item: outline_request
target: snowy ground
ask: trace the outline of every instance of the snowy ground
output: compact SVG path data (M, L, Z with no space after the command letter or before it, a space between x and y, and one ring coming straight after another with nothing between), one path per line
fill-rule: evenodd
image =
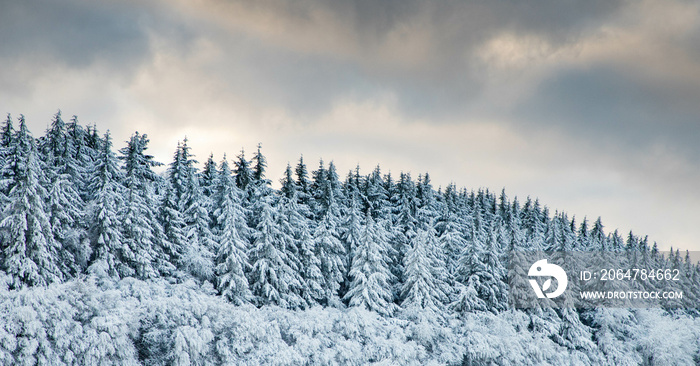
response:
M463 319L427 319L419 314L400 313L390 319L358 308L342 309L316 307L301 312L272 307L234 306L213 295L213 289L200 287L193 282L174 284L127 279L117 282L88 279L70 280L47 288L38 287L15 291L1 290L0 298L0 362L6 365L61 364L178 365L226 364L266 365L383 364L441 364L508 365L532 364L549 365L615 364L692 365L698 361L700 326L698 319L682 314L670 314L660 310L602 310L591 313L591 325L580 332L579 344L568 343L560 338L562 323L553 312L542 311L537 315L510 310L495 315L491 313L471 313Z

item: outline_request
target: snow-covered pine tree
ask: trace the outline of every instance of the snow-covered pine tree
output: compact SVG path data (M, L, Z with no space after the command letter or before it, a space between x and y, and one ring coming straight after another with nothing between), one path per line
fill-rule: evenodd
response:
M0 146L4 149L9 148L14 136L14 129L11 115L12 114L8 113L5 123L3 124L2 131L0 131Z
M531 201L529 196L521 212L522 216L522 222L526 231L526 238L528 245L528 249L538 251L543 251L546 249L545 240L545 233L546 227L542 219L542 213L540 207L539 200Z
M391 315L398 308L393 303L391 287L392 276L386 262L387 255L386 238L381 232L383 228L375 222L368 209L366 216L364 229L358 246L355 250L351 265L350 273L351 281L348 292L344 295L350 306L362 307L369 310L374 311L382 315Z
M185 234L186 224L178 206L176 190L168 183L166 183L165 191L162 198L159 215L159 219L163 229L163 234L165 238L165 243L169 245L164 248L165 254L167 254L170 262L178 268L185 268L186 264L184 261L184 257L187 250L187 239Z
M43 159L46 163L46 173L49 194L47 208L55 240L60 244L60 266L66 277L71 277L85 269L87 264L90 249L86 236L86 226L83 215L85 211L85 204L79 193L86 190L84 179L87 179L85 174L87 165L92 162L92 157L83 157L79 155L86 149L76 150L72 135L68 134L67 126L62 119L60 110L55 115L45 135L39 141L38 150L42 152ZM77 121L75 117L69 125L74 132Z
M204 268L211 269L212 265L207 265L206 261L199 260L199 237L194 238L194 246L187 234L196 236L197 230L190 231L186 219L186 212L188 208L188 201L192 195L195 169L194 165L196 161L192 158L186 137L184 142L179 142L167 171L167 179L160 209L160 221L168 247L163 248L171 261L176 267L189 274L197 273L201 262L205 263ZM197 277L201 279L202 275Z
M507 298L506 271L499 258L498 248L499 244L498 241L500 226L495 226L490 232L487 240L483 257L483 263L484 267L482 272L478 274L483 286L479 292L481 297L492 311L497 311L504 310L507 306Z
M102 276L106 276L118 278L120 274L119 268L124 268L128 265L122 256L124 243L118 215L123 203L123 193L124 189L121 184L122 176L115 153L112 150L112 141L109 131L107 131L97 158L89 170L89 189L91 193L87 210L88 236L92 251L88 272Z
M85 209L83 201L65 173L61 175L59 167L50 167L45 170L51 184L48 193L47 209L54 239L61 249L59 253L59 265L66 278L73 277L86 269L91 250L85 226Z
M345 247L339 239L340 213L340 203L342 192L334 164L330 163L328 169L325 169L321 159L319 170L315 171L313 184L315 205L314 214L318 221L316 227L313 231L313 245L316 256L320 262L320 268L323 279L321 284L324 292L321 301L324 305L340 306L338 292L346 271L346 252Z
M415 216L418 208L415 185L411 179L410 174L401 172L396 188L396 197L393 198L392 216L393 222L391 236L391 242L394 256L389 258L388 261L392 274L398 280L396 284L404 282L403 276L404 272L403 263L406 253L410 250L411 242L416 234L418 222ZM394 296L399 298L401 290L400 286L393 286Z
M439 239L440 246L446 257L445 263L448 276L452 279L456 276L459 256L462 251L467 244L467 242L460 229L460 224L459 219L456 214L451 212L446 206L438 223L438 231L441 232Z
M345 249L338 237L337 226L338 228L338 217L332 212L336 209L329 209L321 219L314 232L313 239L316 255L320 262L320 268L323 278L323 282L322 286L324 291L323 304L333 306L340 306L338 292L343 281L345 273Z
M265 185L269 185L271 182L267 180L265 175L267 167L267 158L263 155L261 150L262 148L260 142L257 147L257 150L253 157L252 161L254 162L252 173L253 182L254 182L256 186Z
M238 188L246 192L248 192L249 187L248 186L253 180L253 173L250 166L251 162L245 158L245 151L242 149L240 154L236 157L239 159L235 162L235 167L234 171L235 177L235 181Z
M185 234L187 244L184 253L185 268L193 275L200 280L213 280L214 270L214 256L219 249L213 233L211 231L211 218L209 211L211 205L208 198L203 194L198 173L195 166L196 161L190 152L185 139L181 147L181 156L185 178L182 200L183 206L183 217L186 225Z
M435 192L432 186L429 174L425 173L424 175L420 176L416 189L417 208L416 213L416 218L420 223L435 222L439 214L440 210L440 203L437 201Z
M367 200L365 210L369 209L371 214L375 220L380 218L384 219L388 218L389 212L389 204L387 206L388 192L386 191L379 164L365 180L364 194Z
M97 155L97 151L89 146L89 142L90 138L86 130L79 124L77 116L74 115L66 125L66 128L65 167L62 172L70 178L75 189L83 200L87 200L89 193L87 189L88 185L87 168Z
M8 203L7 195L9 192L9 188L13 179L14 173L13 169L9 164L8 165L14 131L11 115L8 113L7 118L0 132L0 206L5 207ZM0 247L0 263L3 263L3 251ZM3 218L0 215L0 220Z
M271 205L272 196L262 196L260 200L260 219L256 228L255 239L249 255L252 266L249 283L253 294L255 303L259 305L272 304L288 308L299 308L305 306L305 302L300 295L303 286L302 279L299 273L299 264L297 259L289 252L295 250L292 236L288 235L288 230L284 230L287 225L280 219L280 215L275 206Z
M604 232L604 228L600 217L598 217L590 231L589 236L590 240L589 245L590 250L603 251L611 250L608 245L606 236ZM605 267L599 267L602 268L607 268Z
M304 163L303 156L301 156L297 165L295 169L295 175L296 179L295 182L298 188L297 192L297 196L300 203L304 204L309 205L311 204L312 196L311 189L312 183L309 179L308 170L306 164Z
M168 176L169 186L172 191L172 195L175 202L175 205L181 213L184 213L185 207L185 201L187 193L187 186L189 182L189 168L185 157L183 157L183 148L182 143L178 141L178 144L175 152L173 156L173 160L170 164L167 171ZM185 154L190 153L186 149Z
M440 273L444 271L444 262L441 262L440 257L435 251L439 250L433 233L428 230L419 229L411 243L411 247L404 258L404 266L405 270L402 291L403 300L401 304L403 309L419 309L437 314L441 311L446 300L446 284Z
M325 296L323 285L324 279L321 270L321 262L316 250L313 234L313 221L309 220L305 215L308 211L305 205L296 203L296 198L288 198L284 196L277 201L278 215L278 225L284 237L291 238L292 245L285 245L290 263L290 267L295 268L299 276L301 288L295 290L308 305L324 302Z
M126 265L118 267L121 277L134 276L141 278L150 278L157 277L160 273L169 273L174 267L168 262L164 247L170 247L160 242L167 239L162 234L162 228L157 219L157 198L155 194L153 185L157 177L150 167L160 165L153 160L153 156L145 154L149 140L146 134L142 135L137 132L127 141L127 146L121 149L119 158L124 164L124 202L118 215L122 228L123 243L120 256Z
M327 173L323 159L320 159L318 169L312 172L312 180L311 191L313 199L312 204L310 207L315 220L319 220L323 215L325 211L325 205L322 198L327 190Z
M590 250L590 239L588 226L588 222L585 216L578 229L577 237L576 246L578 250L584 250L582 251ZM574 223L572 220L572 226Z
M236 186L225 155L220 165L221 169L217 176L214 195L214 230L218 243L215 272L217 277L217 288L220 294L229 301L237 305L249 302L253 298L246 276L246 272L250 266L247 253L249 249L245 240L246 234L241 232L240 228L245 226L245 216L242 210L243 193Z
M60 109L53 117L53 119L46 132L46 134L39 139L39 143L38 150L47 158L46 162L52 166L59 166L65 169L67 154L67 137L66 125L62 118Z
M47 198L46 181L43 164L39 158L35 140L29 132L23 115L19 115L19 130L13 136L6 162L6 171L13 171L9 183L8 204L4 206L0 224L3 254L2 268L12 279L11 287L18 288L25 285L43 285L63 280L63 274L58 266L60 246L54 238L45 204Z
M363 229L362 222L362 217L358 207L359 205L356 199L350 196L347 200L349 205L347 208L347 212L341 224L340 230L341 240L344 246L346 255L344 263L347 263L344 275L344 281L339 292L342 299L350 286L350 280L349 271L351 267L352 259L356 250L360 246Z
M484 234L478 234L483 231L480 220L477 214L470 239L460 256L456 280L467 286L472 285L481 301L470 299L457 300L463 303L470 303L476 306L483 303L489 311L497 311L505 307L507 298L505 287L505 270L502 266L495 250L496 244L496 234L495 229L490 231L484 243ZM462 295L469 295L471 291L463 291Z
M323 286L324 278L321 272L321 262L316 254L315 242L312 236L312 221L308 218L312 215L307 205L297 198L299 192L292 173L291 167L288 163L284 177L281 181L281 195L279 203L280 215L285 218L286 224L283 228L287 230L294 240L297 250L296 254L299 264L299 274L302 279L302 298L310 305L325 301L325 295Z
M216 164L214 160L213 154L210 155L204 165L204 167L200 175L200 185L203 190L203 194L207 197L211 197L215 194L216 190L216 186L219 172L218 172Z

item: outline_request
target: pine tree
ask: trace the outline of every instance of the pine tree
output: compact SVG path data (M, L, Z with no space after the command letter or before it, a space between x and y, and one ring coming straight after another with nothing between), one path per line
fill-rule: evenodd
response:
M6 161L7 169L13 171L12 179L9 185L8 204L4 207L1 222L3 249L3 269L12 279L12 287L17 288L23 285L44 285L63 280L63 274L59 267L59 245L54 239L45 205L47 192L43 186L47 182L43 172L45 168L39 159L35 141L28 130L23 115L19 116L19 129L15 134L9 147L10 151Z
M170 223L162 222L168 238L172 238L176 243L170 242L172 249L168 251L178 258L177 262L180 267L200 280L213 280L214 269L213 258L217 246L210 229L211 225L211 197L204 194L204 190L200 185L203 180L198 173L196 167L197 162L190 150L186 137L178 146L168 169L169 188L164 203L163 214L174 219L176 223ZM185 223L182 226L178 223L181 219ZM208 168L212 168L211 162Z
M329 209L317 226L313 236L314 247L316 251L316 255L320 262L320 268L323 279L323 287L324 293L323 300L324 304L338 306L340 305L338 294L345 272L345 249L338 238L337 227L337 217Z
M590 231L590 239L589 248L593 250L604 251L609 250L605 234L603 230L603 226L600 217L598 217Z
M0 147L5 148L9 148L13 139L14 131L11 114L8 113L6 120L0 133Z
M588 226L587 218L585 216L579 228L577 239L577 246L579 250L590 250L590 240Z
M216 186L218 177L218 172L217 167L212 154L210 155L205 163L204 167L200 176L200 185L203 190L203 194L207 197L211 197L215 194L216 190Z
M65 174L60 174L56 168L50 168L45 171L50 177L50 186L48 194L47 209L54 239L60 248L59 263L65 277L73 277L86 269L91 251L85 227L84 209L84 203Z
M382 237L381 228L374 220L369 212L366 216L365 225L359 247L355 250L349 274L352 280L349 289L345 297L350 306L362 307L383 315L390 315L396 310L396 306L392 303L391 276L386 260L387 254L385 238Z
M506 272L499 258L498 251L498 235L499 227L494 227L491 231L488 239L486 245L483 258L483 271L477 272L483 285L479 292L481 297L486 303L489 308L496 311L505 309L507 298L507 290L505 282Z
M14 168L10 163L11 148L13 139L14 130L11 116L8 112L7 118L0 133L0 207L4 207L9 204L7 196L12 181L14 176ZM0 263L3 262L2 248L0 248Z
M163 249L169 260L175 267L182 268L187 267L184 258L187 248L187 239L185 233L186 224L178 206L175 190L170 184L166 183L165 191L162 198L159 215L159 220L163 229L163 233L165 240L162 242L167 245Z
M241 150L240 156L238 154L238 159L235 163L235 181L238 188L245 191L249 189L248 185L253 181L253 174L250 168L250 161L246 160L244 150Z
M45 135L39 139L39 150L43 155L43 159L46 163L46 175L48 182L48 194L47 211L55 239L61 248L59 266L66 277L70 277L80 272L86 267L90 249L86 237L86 229L83 214L85 210L85 204L80 194L86 190L85 175L87 165L92 162L92 157L83 157L79 155L86 149L78 150L74 148L73 136L69 134L68 127L74 132L77 121L75 117L68 126L64 123L59 110L55 115Z
M188 166L188 157L182 155L190 153L186 148L183 152L183 145L178 141L177 149L173 156L173 160L170 164L167 172L168 174L169 186L172 190L172 199L175 201L175 205L180 212L184 212L187 192L187 186L189 182L190 166ZM192 161L190 165L195 164Z
M249 255L252 265L252 270L250 274L250 286L255 302L259 305L272 304L289 308L299 308L305 305L304 301L299 294L303 286L299 272L298 263L290 253L293 243L293 239L283 231L279 214L268 201L272 198L268 196L263 198L261 204L261 216L258 224L254 242Z
M252 298L252 294L249 288L249 284L245 273L249 267L247 252L248 246L240 232L239 228L245 224L245 217L241 209L242 193L236 186L226 159L225 154L216 183L214 212L215 224L215 232L219 247L216 259L217 288L220 294L233 303L237 305L249 302Z
M444 262L442 262L440 256L434 253L440 249L435 245L434 235L426 230L420 229L412 241L410 249L404 258L404 264L405 272L404 277L405 281L403 285L402 292L403 301L401 305L403 309L412 308L423 309L434 312L440 311L446 299L445 291L446 285L440 273L444 270Z
M66 125L61 116L61 111L59 110L54 116L52 121L45 135L40 139L39 150L48 159L47 161L50 165L64 168L67 162L68 153L67 149L68 139L66 128Z
M87 176L87 168L97 155L98 152L88 146L89 137L86 130L79 124L77 117L75 114L66 125L66 130L65 165L61 172L65 174L70 178L75 189L84 200L89 196Z
M299 296L310 305L325 302L324 279L321 270L321 261L317 254L316 243L312 237L313 222L308 218L310 214L307 206L298 202L296 197L293 193L291 197L281 196L277 202L279 228L283 237L290 238L292 244L286 246L288 256L300 279Z
M344 246L346 255L344 263L346 263L346 271L344 274L344 282L340 290L341 297L343 298L350 285L350 280L349 271L351 267L352 259L357 249L360 245L363 231L361 214L358 208L358 204L354 198L350 198L349 201L350 206L347 209L347 214L345 217L340 229L341 233L341 239Z
M297 197L298 193L297 187L295 182L293 176L292 170L289 162L285 170L285 175L280 181L281 185L280 192L284 197L288 198Z
M457 272L459 255L463 249L467 244L467 242L460 230L460 224L456 215L445 208L438 226L438 228L442 233L439 238L440 246L445 254L446 256L446 270L450 277L453 279Z
M186 268L196 277L202 280L211 280L214 274L213 261L214 254L219 250L214 236L210 229L210 216L208 210L209 205L206 198L203 194L196 174L191 174L189 178L189 189L185 203L184 217L186 225L185 234L187 242L187 247L185 251L185 255Z
M265 173L267 168L267 160L261 151L261 144L259 143L257 147L257 150L253 158L254 165L252 175L253 181L258 185L265 184L269 184L265 177Z
M167 260L164 248L171 245L163 245L164 236L155 211L156 201L153 184L157 177L150 167L160 165L154 161L152 156L145 153L149 141L146 134L140 135L137 131L130 139L125 147L120 150L121 155L119 159L123 160L125 173L124 184L126 189L124 203L119 214L119 219L122 224L123 243L120 255L126 265L119 268L120 275L124 277L135 275L140 278L152 278L158 276L159 272L166 273L172 270L172 265Z
M123 187L120 183L122 176L116 156L112 150L111 136L108 131L105 135L100 153L89 171L89 190L91 194L87 211L88 235L92 250L90 265L88 272L104 276L119 277L120 273L119 268L124 268L128 266L122 255L124 242L120 227L118 214L123 204Z
M371 174L367 178L365 182L364 193L367 201L366 203L365 210L369 209L374 219L385 218L388 216L388 205L386 204L388 199L388 193L386 190L379 166L377 166Z
M312 182L309 180L308 171L303 159L303 156L301 156L297 165L295 169L296 181L295 181L298 188L298 197L299 203L310 205L312 200L311 189Z

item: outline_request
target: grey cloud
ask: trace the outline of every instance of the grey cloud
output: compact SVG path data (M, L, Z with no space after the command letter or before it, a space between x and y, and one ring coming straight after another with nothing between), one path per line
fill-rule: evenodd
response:
M619 7L619 3L606 1L582 2L541 1L531 2L487 1L466 2L456 1L435 2L417 1L260 1L215 1L175 6L169 2L149 1L140 3L71 0L64 2L44 1L6 2L0 14L0 42L10 51L1 56L7 64L26 62L29 58L38 70L55 65L80 69L96 64L105 66L116 75L129 78L143 64L152 60L154 53L151 36L165 39L170 47L186 57L194 40L205 39L214 43L223 50L221 58L210 71L211 76L228 82L233 93L248 95L251 100L278 104L301 114L317 114L327 109L335 98L358 96L366 98L392 92L405 114L428 117L441 114L468 113L470 101L478 94L484 81L480 71L472 66L474 49L491 36L503 31L540 34L555 45L570 42ZM15 72L6 72L0 79L7 84L18 85L32 82ZM281 32L271 35L261 34L253 28L269 23L279 24ZM241 18L251 18L254 24L242 25L238 32L221 31L232 22L246 22ZM220 26L209 24L215 16L224 18Z
M458 1L427 2L423 1L305 1L289 2L272 0L255 2L243 1L210 1L197 6L186 5L182 9L216 21L224 28L231 27L235 32L209 34L223 46L233 39L247 38L245 59L257 53L274 54L260 62L239 65L253 73L270 72L268 98L288 98L290 109L306 111L305 107L325 109L329 100L356 91L370 95L385 92L395 93L399 103L407 113L428 115L444 113L466 112L465 106L480 92L484 79L474 54L475 50L492 36L505 32L537 35L556 47L574 42L589 30L598 27L621 6L621 2L600 1L578 2L544 1L527 2L487 1L464 2ZM230 48L226 53L241 55Z
M651 85L618 67L600 66L584 70L574 69L554 75L533 92L530 97L512 110L508 119L521 122L521 128L529 129L533 127L546 128L553 126L566 131L571 136L584 139L598 146L623 145L625 151L632 154L646 151L655 144L660 144L695 163L700 163L700 148L697 144L697 139L700 134L700 106L688 102L700 93L700 86L695 86L694 91L669 89L669 85Z
M148 41L144 34L142 15L138 10L124 4L74 1L61 2L49 1L28 1L26 2L5 2L0 13L0 40L8 52L3 52L5 58L14 58L41 57L45 63L59 62L76 67L83 67L99 59L116 64L130 63L132 59L141 57L148 52Z
M12 86L16 93L29 96L36 83L40 83L43 78L65 70L87 70L94 67L107 74L115 81L125 84L134 76L141 66L152 60L154 54L152 36L157 35L171 40L185 50L194 38L191 27L182 15L171 11L159 1L130 2L68 0L64 1L30 0L26 1L5 1L0 4L0 41L3 51L0 57L4 67L0 72L0 82Z

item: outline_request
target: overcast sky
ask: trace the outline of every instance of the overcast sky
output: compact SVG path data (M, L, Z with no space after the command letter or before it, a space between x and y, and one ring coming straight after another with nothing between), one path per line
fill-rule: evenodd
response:
M409 1L213 1L0 1L0 113L24 114L35 136L40 136L59 107L67 120L74 113L84 125L96 123L101 132L111 129L118 148L136 130L151 137L151 153L167 164L179 140L187 136L200 162L213 152L218 162L226 151L232 158L243 148L250 154L260 142L269 161L269 178L278 181L287 162L294 164L302 153L313 170L319 159L334 160L342 175L359 163L365 174L379 164L384 172L430 173L436 187L452 182L470 189L484 187L499 192L503 186L510 197L537 197L552 210L563 210L578 218L602 216L606 230L647 234L663 248L700 249L700 3L696 1Z

